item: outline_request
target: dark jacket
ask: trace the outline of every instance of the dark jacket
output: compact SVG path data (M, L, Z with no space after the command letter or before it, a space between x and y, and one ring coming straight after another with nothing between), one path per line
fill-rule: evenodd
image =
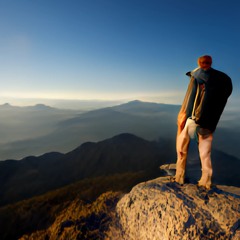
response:
M194 74L190 74L190 81L178 118L181 117L181 121L183 121L183 115L185 120L192 115L194 103L198 87L201 87L201 98L196 107L194 112L195 122L202 128L208 129L213 132L215 130L221 115L227 102L228 97L232 94L232 83L231 78L224 73L211 68L205 72L207 72L207 79L201 80L194 77Z

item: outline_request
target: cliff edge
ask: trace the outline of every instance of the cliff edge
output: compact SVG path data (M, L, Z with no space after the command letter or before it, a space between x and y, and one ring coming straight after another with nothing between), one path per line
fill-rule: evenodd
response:
M186 184L182 186L176 183L171 183L168 177L162 177L136 185L129 194L126 194L118 203L116 207L116 211L118 222L110 228L108 235L109 239L116 239L116 235L120 234L119 239L138 240L173 240L185 240L196 239L194 240L215 239L231 239L235 240L240 239L240 201L239 188L232 188L217 186L208 191L199 188L193 184Z
M122 192L107 192L102 194L94 202L86 202L77 197L72 201L66 202L64 207L56 213L55 219L51 225L45 229L39 229L38 231L26 234L19 239L23 240L53 240L57 239L62 240L68 239L105 240L186 240L240 240L240 188L225 186L215 186L209 192L203 189L199 189L196 185L189 183L182 186L176 183L170 182L168 177L159 177L159 178L136 185L129 193L124 195ZM48 199L48 204L54 200ZM59 208L58 204L54 208Z

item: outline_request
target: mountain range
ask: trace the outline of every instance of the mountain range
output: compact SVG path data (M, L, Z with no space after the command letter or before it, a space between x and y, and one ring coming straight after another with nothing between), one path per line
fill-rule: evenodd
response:
M24 234L46 228L52 224L58 214L67 206L79 198L78 206L83 210L88 212L89 207L94 200L107 191L120 191L127 192L136 184L142 181L148 180L161 174L158 166L164 163L169 155L165 155L167 149L172 152L171 145L168 141L160 140L157 142L148 141L131 134L126 133L98 142L86 142L75 149L65 154L55 152L47 153L38 157L29 156L21 160L8 160L0 162L0 239L18 239ZM96 205L96 209L100 208ZM85 226L85 219L83 223Z
M1 116L0 123L0 130L2 138L0 140L0 160L13 159L21 159L29 155L38 156L43 155L44 153L53 151L67 153L81 144L88 141L100 141L125 132L130 133L151 141L160 138L175 141L176 131L176 120L180 105L174 105L144 102L136 100L128 103L118 105L111 107L107 107L89 111L56 109L42 104L30 107L15 107L8 104L0 105L0 112ZM240 129L239 125L240 115L231 111L224 112L214 136L213 146L214 148L239 158L240 156L236 142L240 134Z
M0 160L13 159L21 159L30 155L38 156L48 152L55 151L65 153L75 148L81 144L88 141L100 141L125 132L135 134L145 139L151 140L155 140L160 137L175 138L176 123L176 117L179 107L176 105L169 105L153 103L146 103L138 101L135 101L124 104L85 112L68 110L53 109L51 110L46 106L42 106L40 111L38 105L33 108L6 106L0 107L0 114L4 116L0 121L0 127L3 137L0 142Z
M23 151L18 151L18 146L15 150L12 144L14 142L21 142L27 139L35 139L46 135L55 130L58 122L74 117L82 112L78 111L59 109L53 108L42 104L38 104L34 106L21 107L13 106L7 103L0 106L0 131L1 135L0 144L0 159L3 160L11 158L17 159L22 158L28 156L28 149L29 149L27 145L23 146ZM49 152L45 151L41 153Z
M0 162L0 205L12 203L38 195L45 193L48 191L59 188L83 179L102 176L132 172L144 172L152 177L156 175L162 174L159 169L159 166L166 163L174 163L176 158L174 143L163 139L156 141L149 141L128 133L124 133L103 141L95 142L87 142L69 152L64 154L55 152L47 153L38 157L29 156L21 160L8 160ZM240 186L240 177L238 172L240 160L232 156L217 150L213 150L212 155L212 161L214 172L213 181L217 184ZM187 178L196 183L201 173L200 161L196 153L196 148L191 147L187 168Z
M172 144L163 140L156 142L151 142L130 134L122 134L96 143L92 142L86 142L79 147L65 154L54 152L48 153L38 157L27 157L21 160L8 160L0 162L0 205L11 203L44 193L50 190L55 189L85 178L102 176L106 176L118 173L133 172L139 172L141 171L155 173L158 171L158 166L172 159L170 152L174 157L174 151L172 151Z

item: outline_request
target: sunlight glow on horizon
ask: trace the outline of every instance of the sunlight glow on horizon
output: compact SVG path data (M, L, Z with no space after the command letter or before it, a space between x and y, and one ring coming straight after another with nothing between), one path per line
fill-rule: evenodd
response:
M42 92L10 92L0 93L0 100L1 104L8 102L21 105L25 105L30 102L36 103L40 103L40 101L47 102L47 100L54 101L54 100L73 101L123 101L127 102L128 101L137 100L149 102L153 102L171 104L180 104L185 93L181 91L166 91L160 92L162 91L150 92L124 92L126 93L120 92L104 92L106 93L98 92L73 92L69 93L65 92L60 93L59 91L55 93L51 92L40 93ZM21 103L26 102L26 104Z

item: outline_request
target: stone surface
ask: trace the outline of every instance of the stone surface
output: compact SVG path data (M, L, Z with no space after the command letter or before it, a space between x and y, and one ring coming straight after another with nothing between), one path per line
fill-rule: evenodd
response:
M117 204L116 211L118 223L111 227L111 231L108 236L108 239L115 239L138 240L190 240L192 239L197 240L214 239L218 240L223 239L231 239L235 240L240 239L240 196L232 192L236 191L227 192L228 188L221 189L220 186L214 188L209 191L197 188L195 184L186 184L181 186L176 183L169 182L169 177L163 177L154 180L139 184L133 188L131 192L123 197Z
M173 176L175 175L176 171L176 164L163 164L165 165L161 165L160 168L161 170L165 171L166 175Z

